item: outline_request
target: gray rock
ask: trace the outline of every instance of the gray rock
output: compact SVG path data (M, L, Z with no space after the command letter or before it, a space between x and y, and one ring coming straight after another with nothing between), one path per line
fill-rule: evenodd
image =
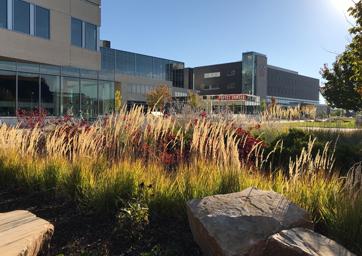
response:
M283 196L273 191L264 191L253 188L249 188L241 192L223 195L210 196L202 199L195 199L188 202L187 207L188 217L191 229L195 240L198 244L205 255L215 256L218 255L232 256L247 255L262 255L266 244L266 239L270 236L283 230L295 227L300 227L313 228L313 225L308 216L307 212L296 205L292 203Z
M42 219L27 211L12 211L14 212L0 213L0 256L35 256L42 252L46 252L47 249L54 231L53 225Z
M267 246L265 252L265 256L276 256L274 255L283 256L353 256L354 254L350 252L340 245L334 241L320 234L316 233L311 230L306 229L302 228L295 228L288 230L284 230L279 233L272 236L268 239Z

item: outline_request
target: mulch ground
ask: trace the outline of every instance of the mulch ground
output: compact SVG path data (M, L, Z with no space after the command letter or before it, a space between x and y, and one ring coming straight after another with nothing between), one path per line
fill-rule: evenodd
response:
M35 192L33 193L25 193L19 190L5 190L0 188L0 212L6 212L20 209L29 211L53 224L55 228L55 232L52 239L49 255L128 255L142 255L146 256L161 255L201 255L196 245L192 239L192 235L186 223L170 219L166 219L155 221L151 221L142 235L142 238L136 241L131 241L126 237L114 232L115 223L114 219L93 214L82 213L75 204L69 201L59 198L52 197L48 194Z

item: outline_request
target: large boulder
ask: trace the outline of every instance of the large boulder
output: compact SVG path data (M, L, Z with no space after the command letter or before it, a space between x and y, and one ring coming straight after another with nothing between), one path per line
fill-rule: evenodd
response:
M198 244L205 255L215 256L218 255L233 256L246 255L262 255L266 245L266 239L270 236L283 230L298 227L314 228L308 216L307 212L291 202L283 196L273 191L264 191L253 188L249 188L241 192L229 194L212 196L192 200L187 203L187 209L190 226L195 240Z
M288 230L284 230L272 236L268 239L267 246L265 252L265 256L276 256L274 255L283 256L353 256L354 254L350 252L346 249L334 241L322 235L316 233L311 230L306 229L302 228L295 228Z
M0 256L34 256L39 254L37 253L46 251L48 247L54 231L53 225L42 219L27 211L12 211L14 212L0 213Z

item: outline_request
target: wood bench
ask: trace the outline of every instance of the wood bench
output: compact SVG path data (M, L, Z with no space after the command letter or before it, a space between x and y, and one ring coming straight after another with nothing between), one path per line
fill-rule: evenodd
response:
M48 249L50 241L54 231L53 225L42 219L27 211L18 210L16 211L4 213L0 213L0 256L16 256L20 255L33 256L37 255L40 251Z

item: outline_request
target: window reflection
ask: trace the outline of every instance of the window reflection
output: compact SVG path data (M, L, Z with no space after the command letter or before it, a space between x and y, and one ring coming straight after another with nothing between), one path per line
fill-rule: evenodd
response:
M48 9L43 8L39 6L36 6L35 9L35 34L36 36L48 39L50 38L50 13Z
M0 0L0 28L7 28L7 0Z
M72 45L80 47L82 47L83 42L82 41L82 35L83 31L82 26L82 21L78 19L74 18L72 18L71 21L71 39Z
M90 50L97 50L97 26L89 23L85 23L85 48L89 49Z
M99 81L99 114L103 115L112 113L114 111L115 97L114 84L113 82L103 81Z
M60 103L60 81L59 76L43 75L42 74L41 81L41 106L47 111L48 115L55 116L59 115Z
M98 102L97 99L97 81L95 80L81 80L81 106L82 104L81 110L82 116L86 119L95 118L97 115Z
M16 74L15 72L3 71L0 70L0 116L15 116L16 98Z
M62 78L61 109L61 114L71 116L79 116L80 106L79 83L79 79L75 78L73 78L64 77Z
M30 4L24 1L20 0L14 0L14 30L16 31L25 33L30 34Z
M39 74L19 73L18 76L18 108L24 110L34 110L34 109L39 107Z

